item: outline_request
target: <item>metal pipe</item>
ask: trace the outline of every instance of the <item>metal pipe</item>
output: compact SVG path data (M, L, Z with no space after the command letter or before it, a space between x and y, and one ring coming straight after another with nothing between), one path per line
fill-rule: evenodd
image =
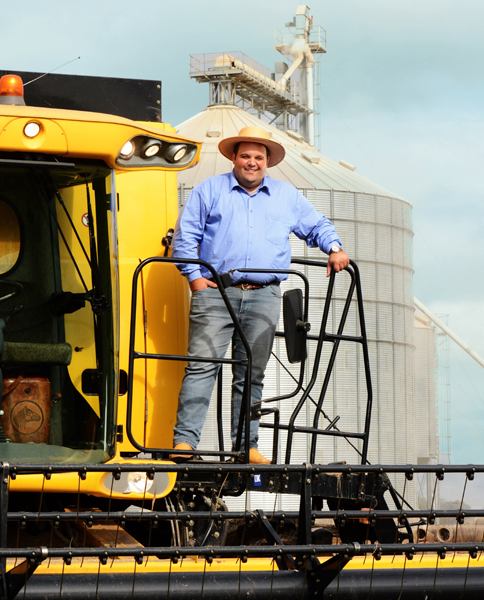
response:
M172 512L168 511L146 511L142 513L118 511L100 512L74 512L70 513L42 512L6 512L8 522L24 523L42 521L58 522L85 521L99 522L110 520L117 522L124 521L166 521L177 520L181 522L196 521L206 521L214 518L218 520L249 520L253 518L253 514L244 510L232 511L191 510L187 511ZM484 526L472 523L457 526L453 525L447 525L421 526L417 528L415 542L429 541L429 532L436 538L438 530L446 528L453 532L450 541L464 542L484 542ZM365 512L364 518L371 518L388 520L402 518L402 509L396 510L383 509ZM333 520L342 517L342 509L338 510L312 510L311 514L313 518ZM443 518L456 520L462 513L458 509L452 510L436 510L431 513L433 519ZM271 512L271 519L297 519L300 515L299 510L279 510ZM429 509L411 510L405 509L406 519L429 519ZM344 510L344 518L348 520L360 520L362 516L361 508L352 510ZM484 514L484 509L465 510L466 519L482 518ZM444 540L441 532L440 537L442 542L449 541L449 537ZM454 538L457 529L457 540Z
M416 298L414 296L414 305L422 312L440 329L445 333L477 362L484 368L484 359L480 356L467 344L460 338L446 325L427 308Z
M415 542L426 543L431 543L438 542L442 543L455 542L463 543L472 542L482 542L484 538L484 526L474 523L466 523L464 524L458 524L430 525L418 527L415 533ZM467 518L467 510L466 515Z
M304 54L302 52L301 55L297 57L290 67L289 68L284 74L278 82L280 86L281 86L285 89L286 86L288 81L291 76L296 70L302 62L304 58Z
M314 61L312 62L306 60L307 88L307 106L310 111L312 111L308 113L308 141L311 146L314 146L315 135L314 126L314 111L313 113L314 105L313 82L313 69Z
M187 471L187 465L156 461L151 463L137 463L71 464L26 464L10 465L9 474L12 479L26 475L50 473L52 475L60 473L77 473L81 477L86 473L125 472L144 472L161 473L165 472L182 473ZM352 464L331 464L319 465L312 465L312 474L323 472L327 474L337 473L347 476L357 473L402 473L407 475L409 479L416 473L434 473L440 480L448 473L465 473L471 481L477 473L484 473L484 465L480 464L454 465L402 465L392 464L388 465L380 464L368 465ZM290 464L272 465L261 464L257 466L257 471L254 465L226 463L225 464L206 462L194 463L190 464L190 473L246 473L251 474L256 472L273 473L304 473L306 469L305 465ZM201 452L205 455L221 456L222 452L205 450ZM172 448L155 449L156 453L171 452ZM179 451L190 455L191 451ZM9 464L4 461L0 464ZM468 509L465 514L470 514Z

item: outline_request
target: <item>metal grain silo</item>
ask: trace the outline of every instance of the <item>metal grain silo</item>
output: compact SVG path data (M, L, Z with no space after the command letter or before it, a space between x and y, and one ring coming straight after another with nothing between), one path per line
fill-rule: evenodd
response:
M415 343L415 440L416 456L418 464L439 464L439 439L436 433L438 429L437 420L436 384L437 372L437 360L435 339L436 331L431 320L420 312L416 312L414 333ZM419 474L418 479L419 486L418 493L419 506L426 507L432 505L437 509L439 505L439 489L434 487L434 475L430 474Z
M411 205L403 199L321 155L300 136L292 132L284 132L261 121L244 110L229 104L215 104L177 127L177 132L204 141L199 166L179 174L180 205L184 204L192 188L208 177L230 171L232 164L217 151L220 139L236 135L241 128L249 125L263 127L286 148L286 160L267 172L271 177L292 183L324 214L332 220L349 256L356 261L361 272L373 383L374 399L369 455L370 462L384 464L416 463L414 436L414 309L412 301L412 240ZM341 347L324 407L330 418L339 417L338 427L343 430L362 429L366 404L366 390L361 352L348 344ZM326 438L318 444L317 461L323 463L345 460L350 463L358 462L359 457L343 438ZM315 327L321 317L327 281L324 275L306 267L306 272L313 280L310 298L310 319ZM270 397L293 385L289 376L274 359L266 372L264 397ZM324 260L325 256L317 249L309 249L294 236L291 240L294 257ZM347 283L346 274L337 275L332 317L333 321L341 310ZM291 461L301 463L308 460L308 441L300 434L296 439ZM213 405L204 430L201 446L212 447L215 439L215 414ZM358 328L356 311L351 310L346 332L356 335ZM260 450L268 453L271 430L261 430ZM281 404L281 420L287 419L294 406L294 401L286 401ZM310 404L301 419L311 424L313 411ZM229 373L224 377L224 386L229 394ZM416 493L407 491L407 499L413 500ZM292 276L284 289L295 285ZM329 357L330 347L324 351L325 360ZM314 353L310 344L309 357Z

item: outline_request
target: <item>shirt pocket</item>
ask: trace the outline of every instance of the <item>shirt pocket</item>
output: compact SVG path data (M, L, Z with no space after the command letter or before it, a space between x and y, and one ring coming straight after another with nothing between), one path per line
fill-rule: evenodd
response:
M265 215L264 232L264 238L268 241L276 246L281 247L286 244L290 233L289 223L282 218L282 217L271 214Z

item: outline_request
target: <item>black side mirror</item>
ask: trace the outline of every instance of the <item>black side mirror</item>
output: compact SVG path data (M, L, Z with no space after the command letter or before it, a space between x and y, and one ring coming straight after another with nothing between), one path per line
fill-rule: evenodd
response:
M306 358L306 345L307 333L311 327L310 323L304 322L303 301L302 291L298 288L284 292L283 297L283 317L287 356L290 363L295 363L300 362Z

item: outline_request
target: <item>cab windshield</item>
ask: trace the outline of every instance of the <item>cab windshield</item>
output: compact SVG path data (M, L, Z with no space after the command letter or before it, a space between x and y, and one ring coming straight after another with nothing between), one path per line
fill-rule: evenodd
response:
M71 463L100 463L113 456L115 435L115 399L117 392L117 296L116 292L117 272L114 176L112 171L101 161L77 160L73 163L53 161L52 157L24 156L1 154L0 159L0 388L2 392L0 411L0 460L16 463L66 462Z

